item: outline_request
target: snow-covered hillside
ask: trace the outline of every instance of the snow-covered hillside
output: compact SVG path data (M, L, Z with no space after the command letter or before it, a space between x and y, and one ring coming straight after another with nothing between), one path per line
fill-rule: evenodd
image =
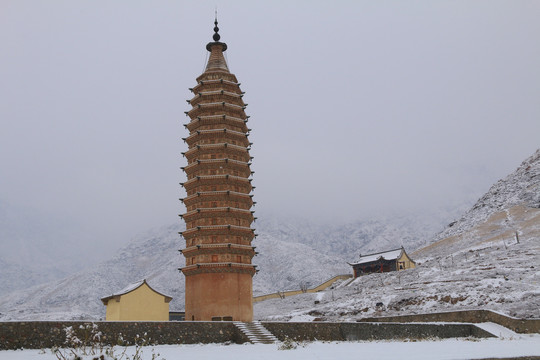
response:
M92 251L93 243L84 230L75 223L68 221L63 217L37 211L33 209L13 205L0 198L0 265L1 269L0 284L0 296L18 289L23 289L38 284L65 277L74 271L90 264L87 258L82 254L88 254Z
M540 150L522 164L516 171L497 183L457 222L452 224L435 238L439 240L411 254L418 264L416 269L399 272L367 275L350 282L345 282L323 293L303 295L289 298L264 301L255 305L255 314L258 319L305 320L321 319L332 320L352 320L364 317L443 311L462 309L488 309L497 310L512 316L540 318Z
M104 316L104 307L99 299L123 288L128 284L142 278L146 278L153 287L177 299L184 294L177 292L184 287L183 278L176 269L179 265L180 256L177 251L179 240L177 227L166 227L140 236L119 252L116 256L85 271L80 272L63 279L43 284L24 290L13 292L0 298L0 319L98 319Z
M444 239L463 232L472 228L472 227L485 221L496 212L500 212L510 208L516 205L522 205L531 208L540 208L540 148L534 154L527 159L512 173L505 178L500 180L491 187L488 192L477 201L475 205L458 220L453 222L445 229L437 235L436 240Z
M301 283L315 285L335 275L350 271L345 261L354 261L360 253L383 250L404 245L409 251L426 244L430 238L440 240L413 253L419 264L417 269L399 273L377 274L363 277L345 286L320 294L265 301L256 304L256 315L260 318L291 318L294 314L331 319L348 319L384 313L409 313L441 310L451 308L489 308L524 317L540 317L539 241L540 235L540 151L538 151L512 174L492 187L462 218L436 237L435 233L453 214L448 210L428 216L407 215L360 221L342 225L324 225L311 220L282 219L259 215L260 219L254 225L259 236L253 243L260 255L253 259L260 271L254 278L254 294L298 288ZM151 231L138 237L111 259L63 279L14 292L0 298L0 319L96 319L104 316L104 308L99 299L112 293L144 277L157 290L173 297L172 310L183 310L184 279L177 269L183 265L183 259L177 250L183 246L177 232L182 230L180 223ZM314 295L319 302L315 307Z
M523 228L519 243L512 237L462 248L448 256L416 258L419 267L408 271L369 275L358 278L350 283L346 281L323 293L307 294L281 299L269 300L255 304L256 319L267 320L311 320L315 319L341 321L357 320L364 317L435 312L463 309L489 309L499 311L512 316L528 318L540 318L540 249L539 245L540 231L540 209L528 210L527 219L536 224L533 229L527 230Z
M184 278L177 269L185 264L183 258L177 250L183 247L178 233L182 228L181 223L153 230L139 236L112 258L61 280L54 281L11 293L0 298L0 319L60 319L99 318L104 316L104 307L99 299L121 289L130 283L145 278L157 290L173 297L170 309L183 310L184 290ZM259 235L253 243L259 255L253 259L259 271L254 278L254 295L299 288L300 284L317 285L336 275L351 272L347 262L355 259L360 252L366 252L374 247L373 238L384 237L376 249L400 246L402 241L407 245L407 240L427 238L427 222L411 221L409 225L401 227L392 219L361 221L342 226L325 226L316 222L291 219L277 220L269 215L253 224ZM7 275L13 281L25 280L15 271Z

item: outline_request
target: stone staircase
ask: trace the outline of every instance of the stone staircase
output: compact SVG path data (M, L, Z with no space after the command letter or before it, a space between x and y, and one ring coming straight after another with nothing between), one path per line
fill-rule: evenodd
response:
M249 339L251 343L273 344L280 341L271 333L259 322L255 321L256 322L249 322L245 323L241 322L234 322L235 326L246 335Z

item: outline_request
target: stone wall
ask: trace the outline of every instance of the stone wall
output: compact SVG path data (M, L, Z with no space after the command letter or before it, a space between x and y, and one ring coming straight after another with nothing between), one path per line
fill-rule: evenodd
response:
M88 337L89 331L81 328L95 323L102 334L102 343L107 344L118 344L120 333L126 345L132 344L137 335L150 339L150 343L169 344L220 343L229 342L242 343L250 341L232 322L104 322L54 321L35 321L31 322L0 322L0 350L24 348L39 349L65 345L66 335L65 328L72 327L80 340Z
M219 343L229 342L240 343L249 342L248 338L231 322L67 322L38 321L34 322L0 322L0 350L24 348L39 349L65 345L66 334L65 328L72 327L79 339L88 338L90 331L84 329L95 324L102 335L102 344L132 344L138 334L140 343L142 337L149 339L151 344L174 344ZM387 339L410 339L468 337L491 337L492 335L470 324L409 324L337 323L289 323L267 322L262 324L281 341L288 338L298 341L311 341L315 340L332 341L378 340ZM120 341L120 334L124 341Z
M381 317L364 318L357 321L364 322L396 322L400 323L411 322L466 322L470 323L493 322L508 328L518 333L540 333L540 319L519 319L513 318L488 310L463 310L465 311L444 312L440 313L422 314Z
M473 325L467 324L395 324L381 323L377 324L373 323L342 323L310 322L300 323L264 322L263 325L281 341L287 338L297 341L312 341L316 340L325 341L349 341L370 340L415 339L440 338L471 337L492 337L493 335Z

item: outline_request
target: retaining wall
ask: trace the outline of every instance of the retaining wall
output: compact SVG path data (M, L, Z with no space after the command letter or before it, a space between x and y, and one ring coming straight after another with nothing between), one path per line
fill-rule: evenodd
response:
M174 344L219 343L229 342L240 343L249 342L248 338L231 322L84 322L76 321L70 322L38 321L34 322L0 322L0 350L24 348L36 349L66 346L65 342L66 336L65 328L72 327L79 339L89 338L89 331L83 328L95 324L102 334L101 339L102 344L132 344L138 334L140 343L143 337L149 339L151 344ZM261 323L280 340L288 338L299 341L325 340L334 341L400 339L444 338L461 337L491 337L492 335L470 324L419 324L329 323L323 322L311 323L291 323L265 322ZM124 341L119 341L121 336Z
M262 324L281 341L289 338L298 341L312 341L316 340L327 341L344 341L377 340L418 339L441 338L472 337L493 337L493 335L471 324L410 324L388 323L339 323L311 322L297 323L263 322Z
M107 322L52 321L36 321L32 322L0 322L0 350L24 348L37 349L59 346L65 346L66 335L65 328L72 327L80 340L89 337L89 331L80 328L89 325L96 324L102 335L101 340L103 344L133 344L137 335L139 335L139 344L143 338L150 339L150 343L167 344L223 343L228 341L238 343L248 342L250 340L231 322ZM120 333L123 340L120 340Z
M460 311L410 315L375 317L359 319L358 322L396 322L400 323L421 322L466 322L470 323L493 322L510 329L518 333L540 333L540 319L519 319L510 317L488 310L466 310Z

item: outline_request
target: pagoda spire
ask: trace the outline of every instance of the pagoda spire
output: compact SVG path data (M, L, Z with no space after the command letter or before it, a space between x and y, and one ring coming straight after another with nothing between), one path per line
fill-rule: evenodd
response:
M214 23L214 27L213 42L209 42L206 46L206 49L210 52L210 56L206 67L206 71L213 70L221 70L229 72L228 66L226 61L222 53L227 50L227 44L219 41L221 37L219 34L219 30L217 18L217 11L216 16Z

